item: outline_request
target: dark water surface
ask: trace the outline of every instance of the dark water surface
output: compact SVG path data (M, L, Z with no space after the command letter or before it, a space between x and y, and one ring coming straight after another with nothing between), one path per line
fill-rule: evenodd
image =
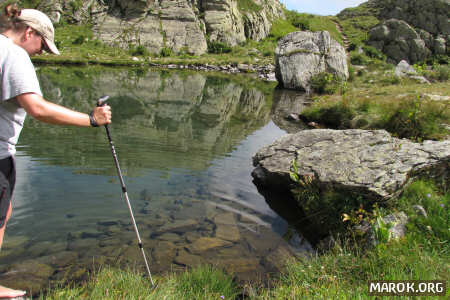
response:
M297 241L293 247L287 240L288 224L269 207L252 182L252 154L286 133L271 121L271 96L241 78L190 72L140 71L98 68L66 68L46 67L39 70L41 85L45 96L55 102L82 111L89 111L99 96L109 95L113 114L113 123L110 128L151 269L156 274L205 263L223 266L242 280L264 279L270 272L277 272L286 255L305 251L311 247L306 241ZM47 270L33 280L43 285L50 279L80 278L94 263L144 267L117 177L104 129L62 127L46 125L28 118L17 150L17 167L18 173L13 216L8 225L4 247L0 255L1 270L0 283L27 277L13 270L33 271L32 267Z

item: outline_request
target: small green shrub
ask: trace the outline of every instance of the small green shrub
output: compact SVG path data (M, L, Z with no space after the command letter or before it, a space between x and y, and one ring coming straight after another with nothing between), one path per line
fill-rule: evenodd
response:
M139 45L135 47L130 47L130 54L134 56L147 56L149 55L149 51L148 50L145 46L141 45Z
M337 90L339 86L338 81L334 75L330 73L324 72L323 72L316 75L311 78L311 86L313 90L317 93L322 94L334 94Z
M448 55L436 54L438 55L434 55L426 60L427 64L432 65L449 65L450 63L450 56Z
M263 56L266 57L272 56L274 53L274 52L269 50L265 50L263 53Z
M448 81L450 78L450 66L448 65L438 65L434 66L432 71L430 72L426 72L427 77L431 78L429 79L437 80L443 82Z
M71 43L75 45L80 45L84 43L86 39L86 37L84 35L80 35Z
M308 30L311 30L311 18L315 17L314 16L309 14L302 13L298 13L294 11L290 11L286 13L286 16L289 22L300 30L304 31Z
M354 52L352 52L350 56L350 60L351 64L356 65L368 65L370 61L370 60L366 55Z
M351 82L352 81L354 81L356 75L355 74L355 68L351 65L349 65L348 68L349 76L348 80Z
M349 46L348 47L348 51L354 51L360 48L361 46L361 44L356 42L350 42Z
M312 108L304 110L301 115L309 121L314 121L318 123L322 124L330 128L339 129L344 129L351 128L351 121L356 115L355 109L351 107L348 103L342 101L334 104L330 106Z
M160 51L160 53L159 53L161 57L168 57L173 55L173 50L169 48L165 47L163 47Z
M391 76L384 76L380 78L379 82L383 85L385 86L390 85L397 85L401 83L401 78L397 76L393 75L389 75Z
M230 53L232 50L232 48L226 44L222 42L214 41L209 41L208 44L208 52L213 54L217 54Z
M384 61L385 59L386 61L386 55L385 55L380 51L374 47L366 45L365 44L362 48L364 52L368 57Z
M69 2L69 6L71 7L73 12L75 12L79 10L82 6L83 5L83 1L79 0L73 0Z

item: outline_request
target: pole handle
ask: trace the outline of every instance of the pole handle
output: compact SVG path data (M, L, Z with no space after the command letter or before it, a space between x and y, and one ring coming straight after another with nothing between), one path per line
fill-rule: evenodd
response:
M106 95L102 97L100 97L97 101L97 107L100 107L106 105L106 101L107 101L109 97L110 96Z

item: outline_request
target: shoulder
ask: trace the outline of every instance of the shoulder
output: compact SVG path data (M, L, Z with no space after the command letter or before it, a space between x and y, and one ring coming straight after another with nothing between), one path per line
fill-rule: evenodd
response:
M21 47L15 44L8 38L2 35L0 35L0 59L2 62L9 61L29 63L31 64L31 60L27 52Z

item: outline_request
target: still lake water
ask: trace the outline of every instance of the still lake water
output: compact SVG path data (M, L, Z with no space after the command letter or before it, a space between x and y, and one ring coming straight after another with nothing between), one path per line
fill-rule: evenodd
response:
M252 156L258 150L286 133L271 121L271 96L237 76L231 77L206 73L152 70L146 72L123 69L42 67L38 72L44 95L55 102L82 111L90 111L99 96L110 95L109 103L113 110L113 123L110 128L140 232L152 271L158 273L208 263L223 266L242 280L263 279L269 272L277 272L287 254L302 253L310 249L309 243L297 236L295 243L290 243L286 236L289 227L286 221L269 207L252 182ZM14 265L29 259L53 268L42 276L48 279L60 279L74 273L74 265L80 270L87 269L96 261L109 264L132 265L142 269L143 264L119 183L104 128L77 128L52 126L35 121L29 117L22 133L16 157L18 175L15 195L13 216L8 224L4 245L0 257L3 272L14 270Z

